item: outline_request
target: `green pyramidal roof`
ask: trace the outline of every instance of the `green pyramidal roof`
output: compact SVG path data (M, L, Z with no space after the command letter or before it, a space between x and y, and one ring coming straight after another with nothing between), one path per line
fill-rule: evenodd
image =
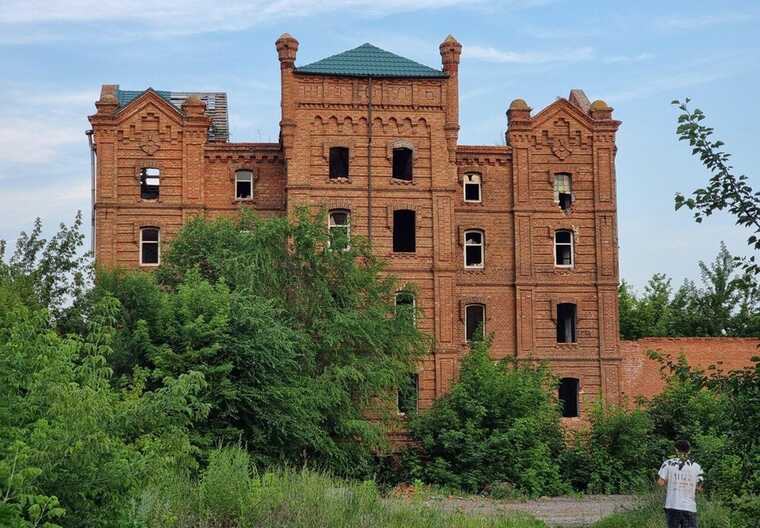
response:
M357 77L406 77L429 78L440 78L448 76L445 72L428 67L411 60L381 49L368 43L366 43L358 47L295 69L296 72L306 74L337 75Z

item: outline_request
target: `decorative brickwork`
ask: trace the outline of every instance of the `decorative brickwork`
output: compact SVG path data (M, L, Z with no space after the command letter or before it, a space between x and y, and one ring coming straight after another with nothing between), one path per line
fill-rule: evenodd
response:
M457 375L460 357L466 350L463 306L471 302L485 305L486 331L493 334L493 357L548 361L559 375L580 379L581 413L603 392L616 401L625 385L618 340L616 287L618 283L615 177L615 133L620 123L612 119L612 110L600 100L592 104L577 90L534 115L526 102L518 99L509 106L505 146L458 146L459 121L458 68L462 47L451 35L441 44L442 70L434 70L403 59L383 67L383 76L370 76L379 66L370 62L386 52L365 47L341 57L344 74L334 73L335 60L321 61L319 68L296 68L298 41L286 33L275 43L281 71L281 114L279 143L232 143L208 132L215 122L227 122L219 109L207 109L209 99L190 94L177 103L163 91L123 92L116 85L104 85L92 121L97 153L96 231L96 257L101 266L139 266L139 228L148 225L161 228L161 244L169 243L183 222L195 216L235 215L241 208L251 208L264 216L283 215L300 206L350 209L352 235L368 236L375 252L388 260L388 272L417 287L418 326L434 337L435 349L420 365L419 404L422 409L449 390ZM415 252L393 252L393 217L398 209L415 211ZM560 301L577 305L577 342L557 343L557 305ZM573 266L560 268L555 265L554 231L560 229L572 231L574 244ZM138 170L148 167L160 169L160 199L140 200ZM483 267L465 267L464 231L482 231ZM329 178L329 147L348 147L348 177ZM556 173L571 175L573 206L564 211L555 200L554 181ZM412 180L393 178L393 148L412 150ZM252 198L238 201L235 195L235 170L247 170L253 173ZM481 184L480 202L464 201L464 174L478 173ZM120 102L117 94L133 94Z

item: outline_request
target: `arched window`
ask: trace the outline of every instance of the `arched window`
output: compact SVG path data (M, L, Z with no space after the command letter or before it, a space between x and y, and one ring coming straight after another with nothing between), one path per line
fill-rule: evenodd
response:
M349 148L345 147L331 147L329 150L329 179L349 178Z
M150 167L140 169L140 198L146 200L155 200L159 198L160 192L160 171L158 168Z
M139 257L140 265L147 266L156 266L160 264L160 229L156 227L144 227L140 229L140 238Z
M414 210L395 210L393 213L393 252L416 252L416 214Z
M464 264L465 268L484 268L484 235L482 231L478 230L469 230L464 232Z
M416 300L414 294L407 291L396 292L395 299L395 309L397 317L401 317L409 321L414 325L416 325Z
M464 202L481 202L482 199L481 194L481 175L476 173L468 173L464 175L464 182L463 186L464 194Z
M393 149L393 178L395 179L412 182L413 177L413 151L409 148L401 147Z
M575 378L561 378L558 390L558 397L560 401L563 417L579 417L579 388L580 386L579 379Z
M467 341L470 342L474 340L483 340L485 333L485 305L481 304L470 304L465 307L465 336Z
M571 209L572 203L572 179L570 174L564 173L559 173L554 175L554 200L560 207L563 211L567 212Z
M250 200L253 196L253 173L249 170L237 170L235 173L235 196L237 200Z
M328 224L330 240L329 243L331 248L338 249L348 249L350 246L350 211L343 209L330 210L328 217Z
M556 322L557 326L557 343L576 343L576 329L577 307L574 303L561 303L557 305L557 318Z
M573 232L569 230L557 230L554 235L555 257L555 266L560 267L572 267L574 263L574 239Z

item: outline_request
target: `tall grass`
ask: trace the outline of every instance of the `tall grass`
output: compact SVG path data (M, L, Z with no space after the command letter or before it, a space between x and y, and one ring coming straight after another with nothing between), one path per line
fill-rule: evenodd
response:
M652 495L636 510L612 515L595 523L592 528L667 528L663 506L663 497L660 493ZM717 502L702 497L698 498L698 528L744 528L746 524L737 524L732 518L729 510Z
M154 483L147 487L135 507L134 528L328 528L437 528L444 527L467 528L545 528L544 523L523 515L500 518L482 518L441 512L419 505L384 501L373 481L351 482L335 479L323 473L309 470L279 470L259 474L251 470L248 454L242 449L226 448L215 452L210 459L209 467L200 478L195 480L184 474L168 473L157 476Z

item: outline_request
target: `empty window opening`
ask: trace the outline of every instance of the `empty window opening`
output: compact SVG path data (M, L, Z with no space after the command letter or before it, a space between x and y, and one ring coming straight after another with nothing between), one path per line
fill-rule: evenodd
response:
M147 199L151 200L159 198L160 190L160 170L157 168L142 168L140 172L140 193L141 199Z
M329 212L328 220L329 236L329 244L331 248L338 249L348 249L350 244L350 211L341 209L339 210L333 210Z
M415 211L411 210L396 210L393 214L393 252L416 252L416 218Z
M481 175L474 173L465 174L464 179L464 202L481 202Z
M483 339L485 334L485 306L481 304L470 304L465 307L465 337L468 342L475 341L479 341Z
M329 179L348 178L349 176L349 149L346 147L331 147L329 150Z
M576 343L576 305L571 303L561 303L557 305L557 343Z
M406 181L412 181L413 175L413 151L408 148L395 148L393 151L393 178L396 179Z
M401 318L404 320L411 322L412 326L416 324L416 302L414 294L410 292L403 291L397 293L395 297L395 310L396 316Z
M241 200L247 200L252 198L253 184L253 175L252 171L246 170L239 170L235 172L236 199Z
M558 392L562 413L562 417L579 417L579 380L576 378L561 378Z
M574 241L573 232L568 230L559 230L555 232L555 265L559 267L572 267L573 265Z
M140 229L140 265L158 265L160 262L160 232L159 228L148 227Z
M402 382L397 391L397 406L399 414L408 414L416 412L418 408L419 376L416 372L409 375L407 379Z
M464 233L465 259L465 268L484 268L484 256L483 231L471 230Z
M554 199L555 203L558 203L561 209L566 212L570 211L572 204L572 180L570 174L562 173L554 175Z

